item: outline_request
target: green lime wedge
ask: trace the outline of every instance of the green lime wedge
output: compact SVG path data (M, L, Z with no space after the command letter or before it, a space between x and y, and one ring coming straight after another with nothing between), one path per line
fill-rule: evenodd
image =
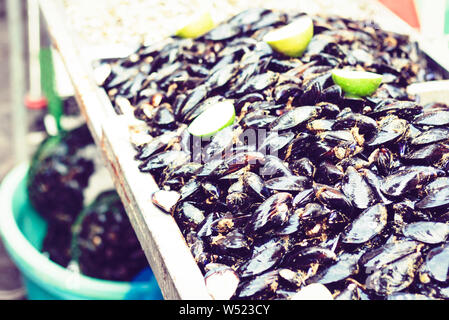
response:
M341 87L343 91L350 95L359 96L368 96L374 93L382 82L382 75L376 73L361 71L339 70L334 70L332 73L332 78L335 83Z
M190 22L189 22L177 31L174 35L184 38L196 38L206 33L215 27L215 24L211 16L210 12L204 12L194 17Z
M188 130L192 135L202 137L209 137L226 127L233 124L235 117L235 111L234 104L229 100L224 100L226 101L219 102L213 105L208 108L202 113L192 121L188 128Z
M267 33L264 37L264 41L270 45L275 50L291 57L299 57L304 52L313 36L313 20L308 16L302 16L289 24L280 28Z

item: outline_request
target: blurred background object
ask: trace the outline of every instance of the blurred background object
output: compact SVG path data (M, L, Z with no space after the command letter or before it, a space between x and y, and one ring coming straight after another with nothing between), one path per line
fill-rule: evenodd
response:
M37 9L38 0L0 0L0 181L19 161L28 160L47 133L54 134L62 127L72 128L80 123L80 114L73 97L74 93L59 57L51 48L49 39L45 36L43 21L39 21ZM106 46L119 44L126 45L134 44L142 40L149 42L163 38L172 33L177 25L172 22L177 20L180 14L187 15L197 8L197 4L206 2L198 0L169 0L165 1L153 0L61 0L65 7L69 17L69 24L77 37L88 43ZM302 10L314 14L338 14L355 18L373 18L376 13L371 4L379 1L412 27L422 32L425 38L433 42L443 51L449 49L449 0L338 0L293 1L261 0L246 1L236 0L206 1L213 9L219 21L248 7L263 6L285 10ZM0 299L19 299L25 296L18 271L9 259L0 242Z

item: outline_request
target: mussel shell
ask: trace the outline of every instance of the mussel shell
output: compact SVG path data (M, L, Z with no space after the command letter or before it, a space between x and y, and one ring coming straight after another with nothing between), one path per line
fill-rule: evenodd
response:
M342 190L346 197L351 200L353 206L359 209L365 209L371 206L376 200L375 194L371 188L368 184L363 178L361 174L354 168L350 166L347 169L342 182Z
M449 278L449 244L444 244L443 246L435 248L428 252L425 261L424 266L424 270L434 279L441 282L446 282Z
M319 247L310 247L306 248L299 246L293 248L287 252L282 263L282 265L289 268L293 268L297 269L302 268L307 268L313 264L318 263L321 265L329 264L337 260L336 256L334 252L328 249Z
M360 244L368 241L373 238L381 232L387 223L387 208L382 204L377 204L363 211L348 227L345 231L342 238L342 242L352 244Z
M266 199L255 211L252 219L247 226L247 232L250 234L259 234L268 230L279 229L287 223L291 213L292 194L284 192L279 192Z
M398 242L388 243L380 247L371 249L362 255L359 262L365 269L365 272L369 274L405 256L417 251L420 247L416 241L403 240Z
M445 128L435 128L428 130L421 133L414 137L410 142L411 144L416 145L422 145L426 144L439 142L448 140L449 138L449 129Z
M439 222L424 221L420 222L409 223L405 226L402 231L405 236L412 239L422 242L430 244L436 244L444 242L447 238L449 234L449 225Z
M349 277L354 274L358 274L358 261L360 257L363 252L354 254L350 253L343 253L337 257L337 262L329 267L321 271L316 275L310 279L310 283L316 283L327 284L332 283L343 280Z
M255 252L251 258L246 261L239 267L238 272L242 278L249 277L260 274L272 268L278 264L285 253L285 249L282 243L274 239L270 241L262 246Z
M292 129L306 122L315 117L319 115L320 108L315 106L300 106L302 107L297 107L289 111L278 118L273 122L272 122L270 126L270 130L274 131L278 131Z
M439 188L436 190L434 190L430 192L422 199L418 202L417 202L415 206L420 209L431 209L445 207L449 206L449 185L445 185L447 186Z
M417 266L421 257L421 253L418 252L410 254L383 267L369 276L366 280L365 284L368 289L373 290L379 295L386 296L396 292L398 292L408 287L413 282Z

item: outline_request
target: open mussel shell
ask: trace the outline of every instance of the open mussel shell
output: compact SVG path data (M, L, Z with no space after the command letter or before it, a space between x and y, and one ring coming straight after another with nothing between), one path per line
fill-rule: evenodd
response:
M214 300L228 300L234 295L240 281L239 277L233 269L225 265L215 264L216 266L212 268L206 273L204 277L206 288L208 292ZM205 266L207 267L212 264L210 264Z
M151 200L156 206L163 210L167 213L172 213L176 206L181 196L178 192L175 191L159 190L152 194Z

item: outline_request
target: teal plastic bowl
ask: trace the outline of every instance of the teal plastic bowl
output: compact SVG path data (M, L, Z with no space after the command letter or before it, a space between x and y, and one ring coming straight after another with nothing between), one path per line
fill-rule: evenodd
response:
M26 187L26 178L29 168L28 164L22 164L13 169L5 178L0 187L0 233L6 250L20 271L27 291L27 297L31 300L158 300L163 298L156 280L149 268L145 270L131 282L108 281L89 277L70 271L53 262L39 251L46 233L47 227L46 223L32 207L28 199Z

